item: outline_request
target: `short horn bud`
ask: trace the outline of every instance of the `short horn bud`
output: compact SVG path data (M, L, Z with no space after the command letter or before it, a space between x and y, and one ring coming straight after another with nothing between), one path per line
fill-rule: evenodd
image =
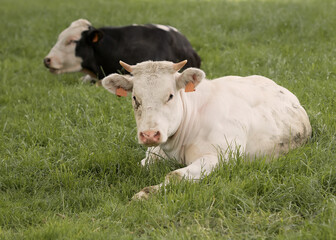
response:
M184 66L187 62L187 60L183 60L185 61L182 61L178 63L173 64L173 68L175 71L179 71L180 69L184 67Z
M119 62L122 67L127 71L130 73L132 72L132 68L131 65L128 64L120 60Z

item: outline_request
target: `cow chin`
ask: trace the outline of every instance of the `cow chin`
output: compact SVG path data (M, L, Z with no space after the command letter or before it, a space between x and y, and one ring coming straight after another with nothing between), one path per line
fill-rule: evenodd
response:
M140 139L138 139L139 144L149 147L153 147L158 146L166 142L166 139L165 141L159 140L161 141L144 141Z
M162 143L145 143L139 140L139 142L140 144L145 146L148 147L155 147L160 145Z
M75 72L79 72L83 70L82 67L78 66L74 66L76 67L62 68L49 68L50 73L57 74L70 73Z
M59 69L53 68L49 68L49 72L53 74L61 74L61 70Z

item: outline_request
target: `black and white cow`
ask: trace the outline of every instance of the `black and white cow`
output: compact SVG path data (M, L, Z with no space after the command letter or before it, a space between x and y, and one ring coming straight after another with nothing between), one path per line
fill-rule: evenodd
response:
M176 62L187 59L188 63L184 68L193 67L199 68L201 62L200 58L191 45L187 38L181 34L178 30L170 26L158 25L151 24L145 25L134 25L119 27L110 27L94 28L88 20L80 19L75 21L59 35L58 39L55 45L44 59L44 65L53 73L58 74L70 72L77 72L81 71L89 75L94 79L101 79L110 74L122 70L119 61L122 60L131 64L135 64L147 60L166 60Z

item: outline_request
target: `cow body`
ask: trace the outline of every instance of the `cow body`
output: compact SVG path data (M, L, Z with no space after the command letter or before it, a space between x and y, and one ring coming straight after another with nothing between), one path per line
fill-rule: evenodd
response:
M188 40L178 31L174 27L150 24L146 25L133 25L121 27L105 27L97 29L93 27L87 20L79 19L73 23L59 35L57 43L51 50L44 60L45 66L49 68L50 72L58 74L61 73L82 71L89 74L94 78L101 79L107 75L123 70L119 64L119 59L134 64L147 60L158 60L179 61L187 58L189 63L186 67L200 67L200 58L194 50Z
M145 164L161 155L165 157L174 158L187 165L187 167L176 170L169 174L165 181L168 182L171 176L196 180L201 178L202 174L208 175L218 163L218 154L220 153L225 161L232 154L242 153L251 159L262 156L276 157L305 143L311 134L311 128L308 116L296 97L289 91L267 78L260 76L239 77L235 76L222 77L211 81L204 79L205 75L201 70L192 68L187 69L181 73L166 70L175 65L165 62L145 62L132 67L133 77L120 77L120 75L111 75L104 79L103 86L113 93L115 87L122 87L133 93L133 103L137 123L139 143L151 146L141 164ZM159 185L140 191L134 198L145 198L150 190L158 189ZM186 93L183 89L191 81L196 87L196 92ZM170 94L174 97L168 101L161 100L171 98Z
M258 76L241 77L229 76L210 81L204 79L194 93L179 92L183 109L183 115L176 132L168 137L167 141L159 145L170 158L174 158L188 165L206 153L216 152L216 146L223 150L230 146L233 150L238 146L250 158L265 156L277 156L301 145L306 141L311 132L308 118L306 113L295 96L286 89L276 84L272 81L264 77Z

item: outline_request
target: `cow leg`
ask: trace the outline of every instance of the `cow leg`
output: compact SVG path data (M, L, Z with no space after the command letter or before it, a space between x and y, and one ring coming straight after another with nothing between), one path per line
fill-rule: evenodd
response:
M93 77L88 74L83 76L79 79L84 83L89 83L96 82L97 79Z
M188 180L195 181L199 180L204 176L209 175L219 162L217 155L206 155L198 159L188 166L180 169L175 170L166 175L164 183L153 186L146 187L132 197L133 200L143 199L147 199L151 193L153 193L159 190L161 186L167 185L170 181L175 180L187 179Z
M166 155L160 147L149 147L146 152L146 156L142 161L141 159L141 164L142 166L146 166L146 165L154 163L156 161L161 159L166 158Z
M172 178L185 179L195 181L199 180L204 176L205 176L209 175L219 162L218 157L217 155L206 155L194 161L189 165L186 167L172 171L166 177L165 183L166 182L170 182L168 181Z
M143 188L140 192L136 193L132 198L132 200L143 200L148 199L149 195L152 193L154 193L158 191L163 184L163 183L156 185Z

